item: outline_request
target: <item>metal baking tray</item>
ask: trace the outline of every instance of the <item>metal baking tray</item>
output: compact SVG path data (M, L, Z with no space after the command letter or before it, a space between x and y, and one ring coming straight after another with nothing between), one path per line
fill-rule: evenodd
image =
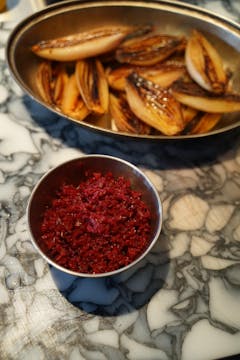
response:
M198 29L212 42L220 53L224 62L231 70L233 74L233 86L236 91L240 92L240 27L237 23L196 6L190 5L176 1L120 1L68 1L49 6L29 16L18 24L11 33L6 49L7 62L13 77L25 92L31 97L49 109L63 116L59 111L46 104L39 96L36 87L36 71L41 59L35 56L30 49L32 45L41 40L49 39L70 34L81 31L86 31L91 28L106 25L132 25L151 24L158 27L161 33L181 35L189 35L193 29ZM136 139L150 139L165 140L195 138L204 137L225 132L240 127L240 113L231 113L223 116L217 127L212 131L204 134L167 136L161 135L139 135L112 131L109 117L104 117L95 122L78 121L71 118L67 119L77 125L112 136Z

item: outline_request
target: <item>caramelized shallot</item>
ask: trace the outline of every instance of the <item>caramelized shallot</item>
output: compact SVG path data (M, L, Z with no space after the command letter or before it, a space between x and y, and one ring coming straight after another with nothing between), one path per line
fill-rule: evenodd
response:
M131 109L140 119L161 132L166 135L175 135L181 132L184 126L184 122L181 110L181 107L179 103L167 89L164 89L157 85L141 77L135 73L129 75L127 79L126 92L128 102Z
M85 60L81 60L76 63L76 68L75 73L78 86L79 90L86 105L88 109L96 114L100 115L105 113L108 109L109 95L108 89L108 85L107 81L103 67L101 63L98 59L89 59Z
M63 113L69 116L78 120L82 120L86 118L86 117L90 112L89 110L82 99L78 88L76 79L75 74L72 74L69 78L65 85L62 98L62 103L61 101L60 107Z
M133 31L133 27L125 26L112 26L108 27L106 26L87 31L53 39L40 41L40 42L32 46L32 51L39 56L47 59L59 61L74 61L103 54L113 50L118 46L125 37L125 36Z
M120 131L131 133L140 134L150 134L152 127L147 124L138 118L131 110L127 101L125 97L121 94L117 96L113 94L110 94L110 105L109 109L111 114L113 118L113 123L116 129Z
M52 79L53 74L52 71L51 63L47 61L43 61L39 66L37 70L36 79L36 84L40 97L49 105L53 103L52 93L51 89Z
M123 65L111 70L108 70L107 74L108 82L111 87L116 90L123 91L125 90L127 76L133 72L137 73L144 78L153 82L165 88L169 87L173 82L177 80L184 75L186 71L186 67L182 64L176 63L169 63L168 62L164 63L158 64L154 66L145 66Z
M144 36L125 40L116 50L116 58L118 62L131 64L133 65L148 66L156 64L166 59L171 55L176 52L184 49L185 45L185 39L181 37L162 34L151 34Z
M224 93L227 89L229 78L227 72L225 71L221 57L211 43L198 31L194 30L192 34L187 43L185 54L186 66L191 77L202 87L206 90L218 94Z
M221 95L213 94L203 89L195 83L191 82L178 81L173 84L171 89L173 96L181 103L201 111L213 113L229 113L237 111L240 111L240 95L233 93L228 93Z

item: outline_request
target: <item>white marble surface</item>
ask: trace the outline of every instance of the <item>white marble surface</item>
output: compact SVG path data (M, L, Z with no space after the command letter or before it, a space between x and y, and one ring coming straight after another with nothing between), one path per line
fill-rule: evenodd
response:
M4 47L14 23L2 21L0 25L0 250L0 360L54 360L59 359L84 360L213 360L240 353L240 140L239 131L234 131L211 141L194 144L142 144L121 142L77 128L68 122L44 109L22 93L11 77L6 67ZM32 247L26 224L26 206L30 193L40 176L49 169L65 160L78 156L84 153L101 153L119 156L136 164L152 179L162 197L164 213L163 229L160 241L148 257L134 268L114 278L96 279L79 279L49 267ZM190 2L240 21L240 1L208 1L200 0Z

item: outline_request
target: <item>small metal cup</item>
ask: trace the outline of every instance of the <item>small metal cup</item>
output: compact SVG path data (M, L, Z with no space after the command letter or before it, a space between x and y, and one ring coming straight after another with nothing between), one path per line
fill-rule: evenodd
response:
M27 214L28 224L31 236L32 243L43 258L50 264L62 271L69 274L86 277L99 277L113 275L128 269L144 258L154 245L158 239L160 234L162 222L162 207L160 198L157 191L146 175L135 166L128 162L115 157L104 155L87 155L79 158L68 161L56 167L45 174L40 180L34 189L30 197L27 209ZM128 265L111 272L97 274L79 273L63 267L56 263L44 253L40 246L41 236L41 225L43 214L47 206L55 196L58 189L64 184L78 185L85 177L86 171L93 172L99 172L103 173L111 172L114 177L122 176L130 181L132 188L142 194L142 199L147 205L151 214L151 234L148 248L134 261Z

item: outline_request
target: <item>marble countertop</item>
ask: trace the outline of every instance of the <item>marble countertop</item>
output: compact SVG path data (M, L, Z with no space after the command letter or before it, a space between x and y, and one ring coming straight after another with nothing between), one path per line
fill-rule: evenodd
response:
M11 30L22 14L15 20L11 13L7 21L0 17L0 201L0 360L54 360L59 359L82 360L210 360L240 354L240 134L239 129L207 140L192 143L142 143L118 140L77 127L45 109L22 93L10 75L5 62L5 44ZM47 170L66 160L86 153L99 153L117 156L130 161L141 168L152 180L160 194L164 212L162 233L158 244L145 260L132 269L115 277L99 279L78 278L64 274L48 265L32 247L26 223L26 207L31 191L38 180ZM197 0L188 2L240 21L240 4L238 0L220 1ZM29 13L34 10L30 1L26 2Z

